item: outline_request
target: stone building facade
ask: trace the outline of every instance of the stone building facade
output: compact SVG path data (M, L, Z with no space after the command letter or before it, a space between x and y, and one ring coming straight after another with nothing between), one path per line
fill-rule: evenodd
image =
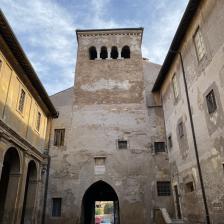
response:
M155 105L152 99L151 89L159 70L160 66L142 59L141 46L143 28L127 29L83 30L77 30L78 50L74 86L62 92L55 94L51 98L59 113L59 118L54 120L51 133L50 146L51 166L50 170L46 217L46 223L94 223L94 201L106 200L115 202L115 223L139 224L152 223L154 207L164 207L168 209L171 215L173 213L172 198L170 194L158 197L157 190L157 183L169 184L170 178L168 159L164 144L165 136L162 108ZM54 215L54 203L60 203L61 200L61 213L58 217ZM65 136L62 144L56 139Z
M154 86L153 90L154 94L160 94L163 104L164 117L166 130L172 183L177 214L189 223L205 222L205 205L202 195L202 190L196 158L193 136L184 83L183 74L184 69L192 116L195 136L206 200L211 223L219 224L223 223L224 217L224 172L223 167L224 157L224 153L223 149L224 145L223 137L224 129L224 93L223 89L224 71L224 5L222 0L206 0L202 1L190 1L189 5L179 26L168 53ZM183 66L181 64L181 60L180 56L182 56Z
M224 90L224 4L222 0L190 0L183 16L162 66L152 63L148 60L142 58L141 47L143 28L84 30L76 30L78 48L74 86L52 96L50 100L19 44L3 14L0 12L0 174L0 223L38 223L54 224L67 223L94 224L95 201L114 201L114 224L177 223L169 217L179 219L179 223L193 224L202 223L222 224L224 217L224 153L223 149L224 139Z
M54 107L25 55L11 29L2 12L0 10L0 178L0 223L7 224L18 223L40 223L40 219L43 207L43 189L45 177L42 171L47 162L47 157L43 151L48 149L48 143L51 119L57 115L56 111Z

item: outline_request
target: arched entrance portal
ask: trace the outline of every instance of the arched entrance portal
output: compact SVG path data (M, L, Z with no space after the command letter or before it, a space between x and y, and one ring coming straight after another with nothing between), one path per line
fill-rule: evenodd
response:
M95 224L95 203L98 201L108 201L113 202L113 224L119 224L119 203L117 195L113 188L110 185L103 181L98 181L89 187L85 193L82 202L82 208L81 223L84 224Z
M24 201L22 215L21 224L28 223L32 223L36 222L33 220L35 219L34 214L36 194L37 182L37 169L36 165L34 161L30 161L28 167L26 183L25 190Z
M10 148L6 153L4 158L1 177L0 182L0 223L10 223L13 221L15 213L15 204L17 195L17 191L19 182L20 174L20 160L19 155L16 149L12 148Z

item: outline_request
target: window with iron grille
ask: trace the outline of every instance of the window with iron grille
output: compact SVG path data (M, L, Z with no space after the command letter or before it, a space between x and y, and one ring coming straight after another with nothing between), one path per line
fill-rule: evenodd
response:
M155 153L164 152L165 152L165 142L154 142L154 147Z
M54 145L57 146L63 146L64 144L65 130L66 129L55 129L54 132Z
M161 181L157 182L157 190L158 196L170 196L171 194L171 190L170 181Z
M172 148L173 143L172 142L172 136L170 134L168 137L168 144L169 148Z
M215 91L211 90L206 97L207 105L209 114L210 113L212 113L216 111L217 107L215 96L214 92Z
M41 118L41 114L38 110L37 114L36 125L36 130L39 131L40 130Z
M118 140L118 149L127 149L128 145L127 144L127 140Z
M198 28L195 33L193 39L194 39L194 43L197 55L198 61L202 61L201 60L204 56L206 54L206 50L203 37L201 31L199 27Z
M22 89L21 88L19 100L18 109L21 113L23 113L25 101L26 94L24 90Z
M52 216L55 217L60 217L61 215L61 207L62 199L60 198L52 198Z
M181 139L184 135L183 122L181 122L183 121L179 122L178 127L179 136Z

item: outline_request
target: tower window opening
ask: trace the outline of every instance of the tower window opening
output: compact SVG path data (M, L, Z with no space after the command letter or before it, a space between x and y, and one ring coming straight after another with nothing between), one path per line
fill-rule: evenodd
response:
M108 58L108 55L107 48L104 46L102 47L101 48L100 58L104 59Z
M90 47L89 50L89 59L91 60L95 60L97 57L97 52L95 47Z
M117 59L118 57L118 51L116 46L113 46L111 50L111 58L113 59Z
M121 53L121 57L124 58L130 58L130 50L129 46L124 46L122 49Z

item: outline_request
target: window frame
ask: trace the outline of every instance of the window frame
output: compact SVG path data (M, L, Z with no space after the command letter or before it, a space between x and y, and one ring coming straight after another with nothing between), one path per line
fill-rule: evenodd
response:
M189 182L185 183L185 192L187 193L191 193L195 191L195 186L193 181L187 181Z
M171 196L171 182L169 181L158 181L156 182L157 192L157 196Z
M184 136L184 126L183 121L180 121L178 124L178 134L179 138L183 138Z
M208 112L210 114L214 114L212 113L216 112L217 108L217 104L215 94L214 89L211 89L207 95L206 96L206 100Z
M100 57L103 61L104 60L108 59L108 50L106 46L102 46L100 50Z
M128 149L128 141L125 139L118 139L117 142L117 148L120 150L124 150ZM122 145L122 144L125 145L123 143L127 144L126 145L126 147L123 147ZM121 148L120 146L121 146L122 146Z
M173 135L169 135L167 139L168 145L170 149L173 147L172 136Z
M121 58L126 59L130 59L131 57L131 51L129 46L127 45L126 45L122 47L121 52Z
M26 101L26 96L27 94L24 88L22 86L19 91L19 93L17 105L17 109L20 114L24 114ZM22 103L23 101L22 108L21 110L20 105L22 93L24 93L24 97Z
M65 128L58 128L54 129L54 146L61 147L59 146L64 146L65 140ZM60 134L60 140L61 141L57 140L57 136L59 136L55 133L58 132L62 132L57 134ZM59 142L60 142L60 144L55 144Z
M166 147L165 142L159 141L155 142L154 143L154 151L156 154L166 152ZM162 146L163 144L163 148ZM164 150L161 150L162 149Z
M179 96L179 87L177 79L177 76L175 72L172 77L172 85L174 97L175 100L177 100Z
M38 133L40 133L41 126L42 114L39 110L37 110L36 115L35 128Z
M198 62L202 61L202 60L206 54L206 48L205 43L201 30L200 26L198 26L193 36L193 40L195 49ZM203 55L200 54L200 51L199 50L202 45L203 50ZM200 47L199 45L199 42L197 41L200 41L200 45L201 45ZM198 40L195 38L199 38Z
M62 198L58 197L54 197L53 199L52 197L52 205L51 216L55 218L58 218L62 216ZM54 208L55 202L59 202L59 208L55 208L55 206Z
M97 50L95 46L91 46L90 48L89 46L89 60L96 60L97 58Z

